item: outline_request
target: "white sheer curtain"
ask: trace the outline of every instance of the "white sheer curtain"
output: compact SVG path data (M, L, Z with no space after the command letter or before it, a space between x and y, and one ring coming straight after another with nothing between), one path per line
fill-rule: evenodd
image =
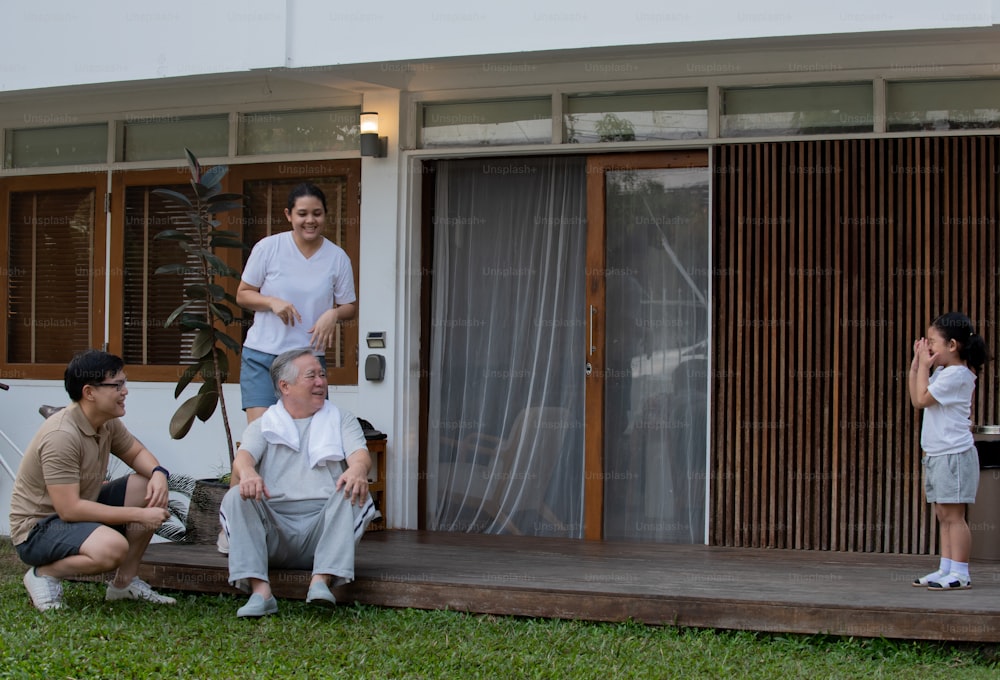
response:
M584 397L585 167L583 158L464 160L438 162L434 222L427 484L427 526L433 530L574 537L582 537Z

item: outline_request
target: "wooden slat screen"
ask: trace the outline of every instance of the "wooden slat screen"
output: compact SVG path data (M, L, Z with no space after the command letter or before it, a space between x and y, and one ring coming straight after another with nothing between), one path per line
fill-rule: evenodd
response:
M910 406L906 382L913 344L936 315L956 309L970 315L993 356L1000 355L998 225L1000 141L997 137L906 138L723 145L714 150L713 284L714 288L711 543L718 545L927 554L936 552L936 527L922 493L919 439L920 415ZM1000 424L998 365L989 362L978 379L972 419L975 424Z

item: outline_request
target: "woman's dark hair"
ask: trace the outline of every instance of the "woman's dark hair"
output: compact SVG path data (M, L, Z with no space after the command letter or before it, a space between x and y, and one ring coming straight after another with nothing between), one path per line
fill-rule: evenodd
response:
M290 192L288 197L287 206L289 213L293 210L296 202L300 197L307 196L311 196L317 198L321 203L325 213L327 210L327 205L325 195L321 189L314 184L306 182L296 185Z
M984 339L975 332L972 322L966 315L958 312L949 312L935 319L931 324L942 336L946 341L955 340L959 345L959 357L975 370L979 370L989 358Z
M95 385L115 375L124 368L124 362L120 357L102 351L90 349L77 354L71 359L64 373L64 386L72 401L77 402L81 400L83 387L87 385Z

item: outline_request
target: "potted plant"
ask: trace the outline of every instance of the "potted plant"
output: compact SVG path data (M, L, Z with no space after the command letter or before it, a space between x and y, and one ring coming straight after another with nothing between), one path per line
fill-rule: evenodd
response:
M187 282L183 292L185 300L169 315L164 326L176 324L182 329L195 332L191 353L192 362L179 376L175 389L176 400L197 377L202 378L198 393L182 402L170 420L169 429L172 438L181 439L187 435L196 419L206 422L220 409L228 450L229 471L236 455L223 388L229 372L227 349L238 354L241 345L224 331L237 318L231 304L236 306L236 299L218 282L225 277L239 280L239 273L216 254L218 248L248 249L237 233L222 229L217 214L242 207L243 195L223 192L221 182L228 171L227 166L216 166L203 170L197 158L189 149L185 149L191 177L192 196L169 189L157 189L153 192L181 209L182 215L172 227L156 233L154 240L176 242L185 260L158 267L156 274L183 276ZM218 504L228 487L228 482L217 482L214 490L206 480L200 480L193 490L188 515L188 540L195 542L212 542L218 532ZM200 526L204 514L206 526Z

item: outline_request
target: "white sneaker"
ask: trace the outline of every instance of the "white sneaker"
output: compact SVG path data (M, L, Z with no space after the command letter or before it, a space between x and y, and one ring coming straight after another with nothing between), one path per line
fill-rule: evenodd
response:
M108 584L105 600L110 601L130 599L133 600L141 600L159 604L173 604L177 601L173 597L164 596L156 592L145 582L136 576L126 588L117 588L111 583Z
M218 536L217 541L217 549L219 553L225 554L229 554L229 538L225 531L226 530L221 530Z
M33 566L24 575L23 582L29 594L33 604L39 611L46 611L50 609L58 609L62 607L62 600L63 590L61 580L53 577L38 575Z

